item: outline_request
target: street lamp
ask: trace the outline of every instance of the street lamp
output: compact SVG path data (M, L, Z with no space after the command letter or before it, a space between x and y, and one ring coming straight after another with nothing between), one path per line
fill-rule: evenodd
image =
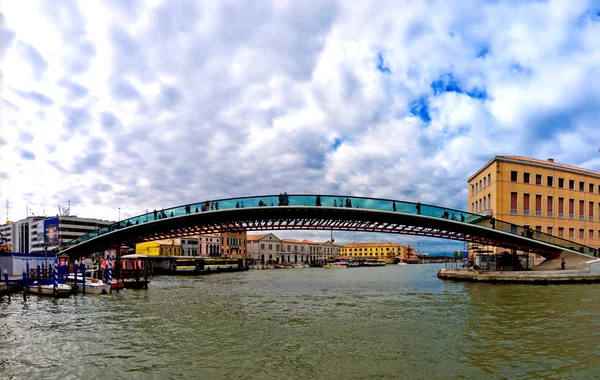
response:
M118 209L118 220L120 223L120 206Z

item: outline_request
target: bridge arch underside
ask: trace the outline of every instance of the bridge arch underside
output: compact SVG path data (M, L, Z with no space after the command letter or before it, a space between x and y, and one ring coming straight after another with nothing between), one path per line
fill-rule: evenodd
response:
M196 213L160 219L122 228L67 248L63 252L73 257L78 257L120 245L131 245L140 242L235 230L257 231L276 230L318 230L361 231L413 235L471 242L540 254L544 257L559 257L564 248L516 235L474 224L440 218L396 212L377 211L348 208L322 207L298 207L261 207L215 211Z

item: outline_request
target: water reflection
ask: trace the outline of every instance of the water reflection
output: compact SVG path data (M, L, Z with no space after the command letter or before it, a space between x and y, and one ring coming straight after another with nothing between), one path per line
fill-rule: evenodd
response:
M470 284L440 281L435 275L439 265L416 265L329 271L316 268L244 272L201 277L155 277L149 291L128 291L106 296L80 296L58 300L32 297L27 301L0 301L0 372L6 378L67 378L119 376L130 378L283 378L287 379L456 378L509 378L598 377L597 357L600 353L600 287L596 285L535 286Z

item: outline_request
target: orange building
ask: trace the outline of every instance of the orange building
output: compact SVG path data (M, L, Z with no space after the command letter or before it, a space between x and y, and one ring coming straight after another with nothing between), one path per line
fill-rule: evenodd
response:
M556 236L592 247L598 247L600 243L600 172L557 163L552 159L542 160L518 156L496 156L468 178L469 204L469 211L477 214L491 216L497 219Z

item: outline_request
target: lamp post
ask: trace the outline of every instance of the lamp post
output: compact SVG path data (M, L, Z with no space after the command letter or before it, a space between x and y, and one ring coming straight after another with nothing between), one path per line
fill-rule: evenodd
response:
M118 220L120 223L120 206L118 209Z

